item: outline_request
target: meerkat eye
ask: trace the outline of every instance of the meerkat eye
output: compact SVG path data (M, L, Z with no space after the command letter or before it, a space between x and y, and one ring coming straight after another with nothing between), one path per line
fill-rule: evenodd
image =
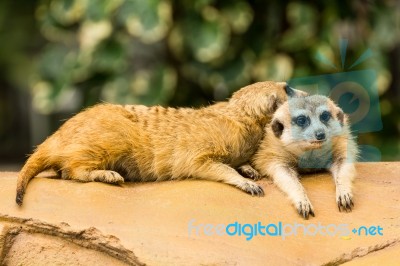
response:
M303 127L307 125L308 121L307 117L303 115L301 115L297 117L295 121L298 126Z
M320 120L325 123L329 121L331 117L331 115L328 111L324 111L320 116Z

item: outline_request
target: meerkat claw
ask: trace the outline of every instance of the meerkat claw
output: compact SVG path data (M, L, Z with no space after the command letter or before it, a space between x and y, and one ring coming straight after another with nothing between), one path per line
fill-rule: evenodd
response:
M300 216L301 216L305 219L308 220L310 215L314 217L315 217L315 214L311 205L309 201L308 200L306 201L302 201L298 203L297 210Z
M261 186L258 185L258 184L251 182L247 182L242 189L243 190L247 193L252 195L253 196L257 196L259 197L264 196L264 191Z
M259 172L249 165L243 165L238 168L239 173L245 177L249 178L256 181L261 179L261 174L260 176Z
M302 215L304 219L308 220L309 218L309 212L308 212L305 210L303 210Z
M342 210L347 212L351 212L353 207L354 207L354 202L353 204L352 196L348 193L340 196L338 196L337 202L339 211L341 212Z

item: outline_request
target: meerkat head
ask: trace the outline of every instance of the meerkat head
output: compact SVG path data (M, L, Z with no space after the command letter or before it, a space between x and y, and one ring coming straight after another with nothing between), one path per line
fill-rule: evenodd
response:
M319 95L302 97L290 99L279 108L274 115L270 126L275 136L280 139L286 148L296 150L300 152L306 150L319 149L325 144L330 143L333 137L341 134L344 125L347 125L347 117L340 108L333 103L329 98Z
M228 103L235 106L240 106L248 115L257 116L259 117L267 115L272 115L279 106L290 98L301 97L305 96L308 94L302 91L296 90L291 87L285 82L280 82L266 81L252 84L241 89L234 93Z

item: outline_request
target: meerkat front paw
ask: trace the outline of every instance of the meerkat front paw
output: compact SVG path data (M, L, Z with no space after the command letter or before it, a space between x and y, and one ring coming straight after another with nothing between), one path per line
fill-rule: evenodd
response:
M296 204L296 208L298 212L304 219L308 219L310 215L314 217L315 217L315 213L314 212L313 207L308 198L304 198L304 199L300 201Z
M95 171L91 171L90 174L91 177L94 181L107 183L114 184L122 183L124 182L124 178L118 173L114 171L104 170L93 170Z
M351 212L352 211L352 207L354 207L352 192L348 191L337 190L336 195L336 200L338 208L341 213L342 209L347 212Z
M241 189L247 193L252 195L253 196L260 196L258 197L264 196L264 191L261 186L251 181L246 180L240 187L240 189Z
M239 173L245 177L252 179L256 181L261 179L261 176L258 171L253 168L253 167L248 164L240 166L238 169L237 169Z

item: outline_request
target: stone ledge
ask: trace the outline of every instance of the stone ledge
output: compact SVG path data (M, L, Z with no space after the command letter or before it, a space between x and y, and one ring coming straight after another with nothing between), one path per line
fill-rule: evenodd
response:
M397 263L400 246L400 173L400 162L387 163L363 163L357 165L358 175L354 184L355 207L352 213L339 213L335 201L335 187L329 174L311 175L303 178L302 182L315 209L316 217L306 221L300 218L283 194L267 179L259 181L267 195L262 198L252 197L230 186L213 182L189 180L154 183L129 183L118 186L96 183L85 183L37 177L29 184L23 207L18 207L14 200L17 173L8 172L0 173L0 264L15 265L36 265L40 262L79 265L91 264L102 265L139 265L143 263L150 265L263 265L267 264L292 265L335 265L346 262L350 265L369 264L378 261L385 265ZM227 224L237 221L241 223L300 223L306 226L313 224L348 224L349 228L364 226L382 226L383 236L358 236L352 234L348 237L332 236L306 236L302 234L287 237L257 236L247 242L244 236L209 236L191 231L189 236L188 222L192 220L194 225L205 224Z
M92 227L88 229L80 230L74 230L66 223L62 223L58 225L45 223L38 220L20 218L0 215L0 258L1 265L98 265L142 265L131 251L125 248L119 243L119 239L113 236L103 236L97 229Z

